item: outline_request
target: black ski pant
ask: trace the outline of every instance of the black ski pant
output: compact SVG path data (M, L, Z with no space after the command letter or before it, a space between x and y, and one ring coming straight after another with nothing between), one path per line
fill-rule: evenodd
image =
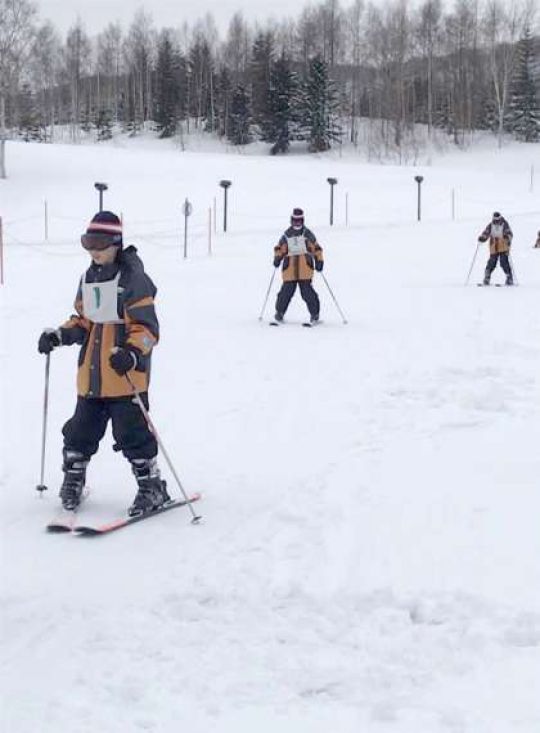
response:
M290 281L284 282L277 296L276 303L276 313L285 314L298 284L300 289L300 293L307 306L311 316L319 316L320 304L318 295L314 289L310 280L301 280L297 281Z
M88 459L97 452L100 441L105 433L109 419L111 420L113 436L115 441L114 450L121 451L127 459L149 459L157 455L158 449L156 438L149 429L145 418L139 406L133 401L133 397L99 399L95 398L86 398L78 396L74 415L63 426L64 449L81 453ZM148 410L148 393L140 393L144 405Z
M501 267L507 276L512 276L512 272L508 256L508 253L497 253L491 255L488 260L485 271L486 277L490 277L492 273L495 269L499 260Z

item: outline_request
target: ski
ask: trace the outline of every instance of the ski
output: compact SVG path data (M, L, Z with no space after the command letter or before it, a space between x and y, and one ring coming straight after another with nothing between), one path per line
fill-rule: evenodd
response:
M199 500L201 495L197 493L190 496L187 501L183 499L171 500L158 509L139 515L121 517L105 523L93 526L87 525L76 525L72 527L72 531L79 536L97 536L104 535L130 525L150 518L175 508L185 506Z
M46 531L50 533L63 533L72 532L77 520L77 514L84 501L87 499L89 492L88 487L85 487L81 496L81 500L78 508L74 510L68 510L61 508L56 516L46 524Z
M304 327L309 328L322 324L322 321L317 321L315 322L303 322L300 324ZM270 326L278 327L284 325L284 322L274 321L276 320L272 320L268 322ZM294 323L290 322L289 323L290 325L294 325Z
M72 532L77 520L77 513L74 511L63 510L46 525L46 531L50 533L63 533Z

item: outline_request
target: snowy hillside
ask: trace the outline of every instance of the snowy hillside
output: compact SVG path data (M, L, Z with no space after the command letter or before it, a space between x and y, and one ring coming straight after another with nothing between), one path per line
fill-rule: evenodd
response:
M4 279L1 296L2 472L2 730L8 733L91 732L234 733L537 733L540 728L540 384L540 250L532 249L540 223L539 145L449 154L424 168L363 165L354 157L266 157L179 152L162 146L134 149L9 144L7 181L0 181L0 214L4 222ZM108 182L104 206L124 215L127 242L135 243L155 284L163 337L155 352L151 392L152 415L187 491L202 491L203 525L191 526L188 511L178 510L97 540L45 534L44 526L55 510L61 477L61 427L74 408L76 348L52 353L45 497L38 498L44 366L35 346L42 327L59 325L71 312L79 275L89 263L78 238L98 206L94 181ZM272 250L294 206L301 206L326 253L325 276L349 322L345 326L320 275L313 281L322 301L322 327L304 330L305 308L297 293L282 328L267 327L278 285L276 277L263 323L257 320L272 273ZM107 435L89 469L90 494L84 517L110 519L124 511L136 493L133 476ZM479 249L468 288L464 286L479 234L497 208L508 218L515 234L512 255L519 288L476 288L487 259L485 244ZM193 202L187 260L183 256L183 198ZM221 179L229 178L229 231L223 234ZM335 226L329 227L329 176L337 176ZM208 218L216 197L217 225L208 255ZM417 174L422 174L422 222L416 222ZM173 492L174 482L162 459L161 466ZM44 239L45 202L48 210L48 241Z

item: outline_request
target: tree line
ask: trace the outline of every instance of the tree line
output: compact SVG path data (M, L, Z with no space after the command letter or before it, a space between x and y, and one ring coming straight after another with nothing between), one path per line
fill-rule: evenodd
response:
M323 151L346 140L375 157L403 156L425 143L433 144L438 129L459 145L466 146L476 130L491 130L501 140L506 132L527 143L540 140L540 40L534 34L533 4L528 0L456 0L451 10L445 10L441 0L425 0L413 9L406 0L392 0L382 7L356 0L344 8L338 0L329 0L306 6L295 19L248 25L241 13L233 14L225 37L221 39L212 16L173 28L157 29L144 9L137 12L127 31L115 22L91 39L80 22L74 23L63 40L51 22L40 22L34 0L0 0L0 177L3 172L3 146L8 135L43 141L51 139L57 125L67 126L74 142L84 133L94 132L97 141L110 138L114 128L136 136L142 129L155 129L160 137L182 136L195 129L222 137L234 145L244 145L255 139L266 141L272 154L286 154L294 140L305 141L308 151Z

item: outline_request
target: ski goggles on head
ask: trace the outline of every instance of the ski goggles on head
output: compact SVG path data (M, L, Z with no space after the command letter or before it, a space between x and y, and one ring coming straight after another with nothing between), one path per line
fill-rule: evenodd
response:
M91 250L100 251L107 249L112 246L120 246L122 242L122 238L121 235L102 232L87 232L81 236L81 243L84 248L89 251Z

